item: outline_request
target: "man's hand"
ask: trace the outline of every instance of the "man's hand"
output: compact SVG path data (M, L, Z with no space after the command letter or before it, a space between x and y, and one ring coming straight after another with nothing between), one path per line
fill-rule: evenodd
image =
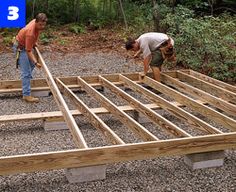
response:
M141 50L138 50L133 57L134 59L139 57L140 53L141 55Z
M40 63L36 62L35 64L38 69L41 69L42 65Z
M140 72L139 74L141 79L145 79L143 78L147 75L143 72Z

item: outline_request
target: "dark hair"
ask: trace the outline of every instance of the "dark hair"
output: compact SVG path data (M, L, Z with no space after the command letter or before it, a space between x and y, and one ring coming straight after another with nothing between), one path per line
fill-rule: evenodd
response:
M135 40L131 38L128 38L128 39L125 44L126 50L129 50L133 48L133 44L135 44Z
M47 18L46 14L42 13L38 13L40 14L37 14L36 18L35 16L36 22L47 22L48 19Z

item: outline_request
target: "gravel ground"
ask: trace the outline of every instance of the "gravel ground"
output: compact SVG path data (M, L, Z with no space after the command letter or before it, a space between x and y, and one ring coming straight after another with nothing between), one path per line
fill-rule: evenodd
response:
M0 191L30 191L28 192L37 191L82 191L86 192L99 191L103 192L108 191L124 192L127 191L134 192L184 191L203 191L208 192L223 191L232 192L236 191L236 151L226 151L225 166L217 168L205 169L192 171L184 164L182 156L172 157L165 157L149 160L135 161L108 165L106 179L102 181L87 182L76 184L69 184L65 176L64 170L56 170L44 172L39 172L6 176L0 176ZM44 132L42 121L17 122L0 124L0 156L52 151L71 149L75 148L70 133L66 130L62 131ZM142 67L114 53L106 53L98 52L84 55L75 54L48 53L44 53L43 56L51 72L54 76L87 75L130 72L141 71ZM41 98L40 104L28 104L22 101L20 94L6 94L0 96L0 115L9 114L15 114L58 110L57 106L52 97ZM79 125L89 147L109 145L100 133L90 125L86 123L86 119L82 117L77 117L76 120ZM19 71L15 70L15 66L12 54L0 54L0 79L19 79ZM125 126L121 126L119 121L110 115L99 115L125 142L140 142L140 139L134 136ZM190 131L188 124L174 117L164 110L157 110L155 111L173 122L186 131ZM151 123L142 124L154 134L161 139L172 138L172 136L167 135L157 126ZM92 98L87 97L83 94L77 94L82 100L91 107L99 107L100 105ZM105 89L104 94L116 104L128 104L122 100L117 98ZM145 98L129 90L130 94L139 100L145 102ZM36 70L34 77L38 78L43 77L42 71ZM197 130L190 133L196 135L201 135ZM69 104L70 109L75 109L73 105Z

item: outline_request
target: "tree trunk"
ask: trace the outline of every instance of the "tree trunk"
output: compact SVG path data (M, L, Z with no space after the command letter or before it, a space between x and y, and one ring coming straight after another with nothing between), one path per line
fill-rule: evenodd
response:
M79 15L80 11L80 0L75 0L74 4L75 6L75 13L74 11L75 17L75 21L77 24L80 20L80 13Z
M153 15L154 29L155 31L160 32L160 16L157 9L158 5L156 0L152 0L153 4Z
M33 0L32 11L32 20L35 16L35 8L36 0Z
M122 13L125 25L126 29L127 30L128 30L128 26L126 17L123 7L122 0L119 0L120 8L120 9Z

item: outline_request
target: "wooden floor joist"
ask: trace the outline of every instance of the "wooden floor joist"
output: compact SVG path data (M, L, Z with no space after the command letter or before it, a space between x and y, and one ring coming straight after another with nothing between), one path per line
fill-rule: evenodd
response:
M31 82L32 90L47 90L51 91L60 111L9 115L0 116L0 125L12 121L35 120L64 120L69 128L78 149L32 154L8 156L0 157L0 175L6 175L27 172L42 171L56 169L92 166L134 160L153 158L170 155L180 155L215 151L236 148L236 114L235 96L236 90L235 86L230 85L191 70L168 71L161 74L162 83L158 82L152 79L150 74L142 78L140 73L120 74L98 75L82 77L81 76L65 77L59 77L53 78L42 57L38 49L36 49L46 77L45 79L36 79ZM108 146L89 147L74 118L76 116L84 116L88 121L91 124L103 134ZM141 142L128 142L110 127L97 115L108 114L121 122L120 127L126 131L131 131ZM169 139L160 139L159 135L160 129L149 131L144 124L138 122L126 112L138 111L150 120L150 122L157 124L163 131L163 135L171 133L173 138ZM10 81L0 81L0 94L20 92L22 90L21 85L21 81L16 80ZM98 86L110 91L119 99L125 100L128 104L119 106L113 103L106 94L101 93L94 88ZM101 107L95 108L91 108L82 101L73 91L78 89L84 91L83 97L95 99ZM184 126L177 126L171 118L167 118L159 112L167 112L174 116L181 121L188 127L187 132ZM76 108L76 110L70 110L62 94L70 100ZM133 93L138 94L145 98L147 102L143 103L139 98L133 97ZM215 108L223 109L224 114L217 111ZM155 90L161 92L161 94L156 94ZM122 85L126 88L122 90Z
M228 102L222 99L212 95L206 92L196 88L192 86L179 81L174 78L167 76L168 75L163 75L163 82L167 84L168 85L174 85L174 87L183 92L199 99L200 98L201 98L210 104L226 112L230 115L236 115L236 112L235 105ZM181 80L187 78L178 78ZM208 90L210 90L211 91L213 89L208 88ZM181 73L178 72L179 77ZM231 95L232 97L230 98L233 98L233 93ZM225 92L221 91L223 92L221 95Z

